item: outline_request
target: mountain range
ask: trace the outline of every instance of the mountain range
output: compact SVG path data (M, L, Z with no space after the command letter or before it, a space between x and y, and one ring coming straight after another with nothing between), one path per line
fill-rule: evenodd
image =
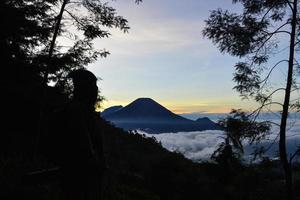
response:
M153 134L176 132L188 132L193 131L214 130L218 130L221 128L207 117L200 118L195 121L187 119L172 112L152 99L150 98L139 98L134 101L125 107L121 106L115 106L108 108L101 113L102 117L116 126L122 128L126 130L141 130Z

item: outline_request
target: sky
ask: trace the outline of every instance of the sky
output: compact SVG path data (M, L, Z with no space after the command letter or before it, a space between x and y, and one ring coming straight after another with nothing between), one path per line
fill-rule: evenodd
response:
M201 36L205 21L209 16L209 11L219 8L235 11L241 10L237 5L232 5L230 0L145 0L139 5L135 4L133 0L118 0L109 3L115 7L118 13L128 19L131 30L125 34L118 30L112 30L110 38L95 41L95 48L109 50L111 54L106 58L102 58L87 67L102 79L98 84L102 94L106 99L103 103L103 109L115 105L126 105L140 97L148 97L153 99L177 114L188 113L223 113L228 112L233 108L242 108L250 110L257 105L247 101L242 101L237 92L232 89L235 84L232 80L234 71L234 65L238 59L225 54L221 54L211 41Z

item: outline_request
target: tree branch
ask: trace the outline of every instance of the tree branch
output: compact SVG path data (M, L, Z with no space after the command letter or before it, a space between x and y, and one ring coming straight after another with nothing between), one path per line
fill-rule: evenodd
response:
M258 108L248 115L248 117L249 117L255 114L255 115L252 121L256 121L257 118L261 112L264 107L270 105L276 104L282 106L283 106L283 104L278 102L272 102L266 103L271 96L277 92L281 90L285 90L285 88L277 88L277 89L270 93L265 99L262 103L262 105Z
M264 85L262 87L264 86L266 82L269 78L271 74L276 67L283 62L288 62L288 60L282 60L278 62L271 68L271 69L267 75L260 83L260 84L264 83Z
M287 22L283 24L279 27L273 32L272 33L268 33L269 37L267 37L265 41L263 41L259 48L255 51L255 56L257 56L260 51L265 45L273 36L273 35L277 33L280 29L289 24L288 20ZM251 66L253 64L252 62Z
M287 31L278 31L274 32L274 34L281 33L285 33L291 35L291 32Z
M271 147L275 144L279 137L279 132L277 135L273 140L271 144L267 147L265 151L266 151L266 152L270 150ZM280 125L279 124L279 126L280 126Z
M267 120L262 122L266 122L269 123L278 127L280 127L280 124L277 123L269 120Z
M72 18L80 25L83 27L84 27L84 23L83 25L82 22L79 21L78 18L77 18L70 12L66 9L65 10L70 16Z
M294 46L297 46L300 42L300 40L298 40L295 44Z
M289 160L289 163L292 163L293 159L297 156L298 156L298 155L300 152L300 148L296 151L295 151L293 155L292 154Z
M281 30L283 31L276 30L278 31L271 32L263 31L266 35L270 35L273 36L274 34L281 33L286 33L290 35L291 33L287 31ZM281 28L282 28L282 27L281 26Z
M285 88L277 88L277 89L271 92L266 98L270 98L272 95L281 90L285 90Z
M277 113L276 113L270 109L268 108L266 108L268 112L272 113L273 115L279 118L281 117L281 115ZM278 125L279 125L279 124L278 123Z
M279 4L274 4L273 6L269 8L262 18L261 21L262 22L273 8L278 5L285 4L285 3L277 3ZM287 4L288 3L289 4L291 3L287 0L285 0ZM291 5L290 6L292 9Z
M292 5L292 2L291 2L287 0L284 1L288 4L288 5L290 8L293 13L294 11L294 9Z

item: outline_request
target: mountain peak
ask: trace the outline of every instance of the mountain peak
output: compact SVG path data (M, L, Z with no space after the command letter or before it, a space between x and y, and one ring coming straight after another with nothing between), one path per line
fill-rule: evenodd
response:
M138 98L128 105L129 106L140 106L144 108L145 109L152 107L155 107L156 109L160 108L158 109L165 109L164 107L154 100L150 98Z
M153 103L158 104L156 101L151 98L145 97L141 97L143 98L138 98L131 103L131 104L134 103L141 103L146 104Z
M138 98L134 101L155 101L151 98L147 97L141 97L139 98Z
M165 118L169 118L170 116L175 117L176 115L158 103L154 100L150 98L138 98L132 102L128 105L124 107L120 110L106 117L111 118L115 118L116 115L120 118L140 119L141 117L145 119L146 118L160 119Z
M119 127L121 127L127 130L137 130L135 129L143 130L147 132L158 133L168 132L191 131L198 131L218 128L212 121L208 120L193 121L182 117L177 115L158 103L154 100L150 98L143 97L137 99L128 105L110 114L103 116L106 120L110 121Z

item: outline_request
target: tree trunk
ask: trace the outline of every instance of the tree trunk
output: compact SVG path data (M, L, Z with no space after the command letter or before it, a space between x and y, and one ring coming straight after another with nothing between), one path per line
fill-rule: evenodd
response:
M63 14L65 7L69 0L64 0L61 7L59 15L57 17L57 22L55 23L55 27L54 32L50 46L48 56L48 65L46 69L45 68L44 80L44 84L47 84L48 80L49 68L51 68L51 60L54 50L56 39L58 35L60 27Z
M44 123L44 117L45 103L47 94L47 87L49 72L49 68L51 68L51 59L53 55L56 39L58 35L64 10L66 5L69 1L70 0L64 0L61 7L60 11L57 17L55 25L54 30L53 36L51 41L48 55L48 59L46 68L44 71L43 83L42 88L42 95L40 105L39 114L39 118L37 131L36 142L36 153L38 152L40 139L42 132L42 127Z
M281 163L283 167L285 175L286 187L286 196L287 200L292 200L293 198L293 193L292 172L291 164L289 161L287 156L286 145L286 127L289 110L290 99L293 77L293 71L294 61L295 47L294 49L295 43L296 32L297 20L297 1L299 0L294 0L293 5L293 15L292 19L291 24L292 29L290 37L290 45L288 69L288 73L286 86L285 93L283 108L280 127L280 132L279 147L280 157Z

